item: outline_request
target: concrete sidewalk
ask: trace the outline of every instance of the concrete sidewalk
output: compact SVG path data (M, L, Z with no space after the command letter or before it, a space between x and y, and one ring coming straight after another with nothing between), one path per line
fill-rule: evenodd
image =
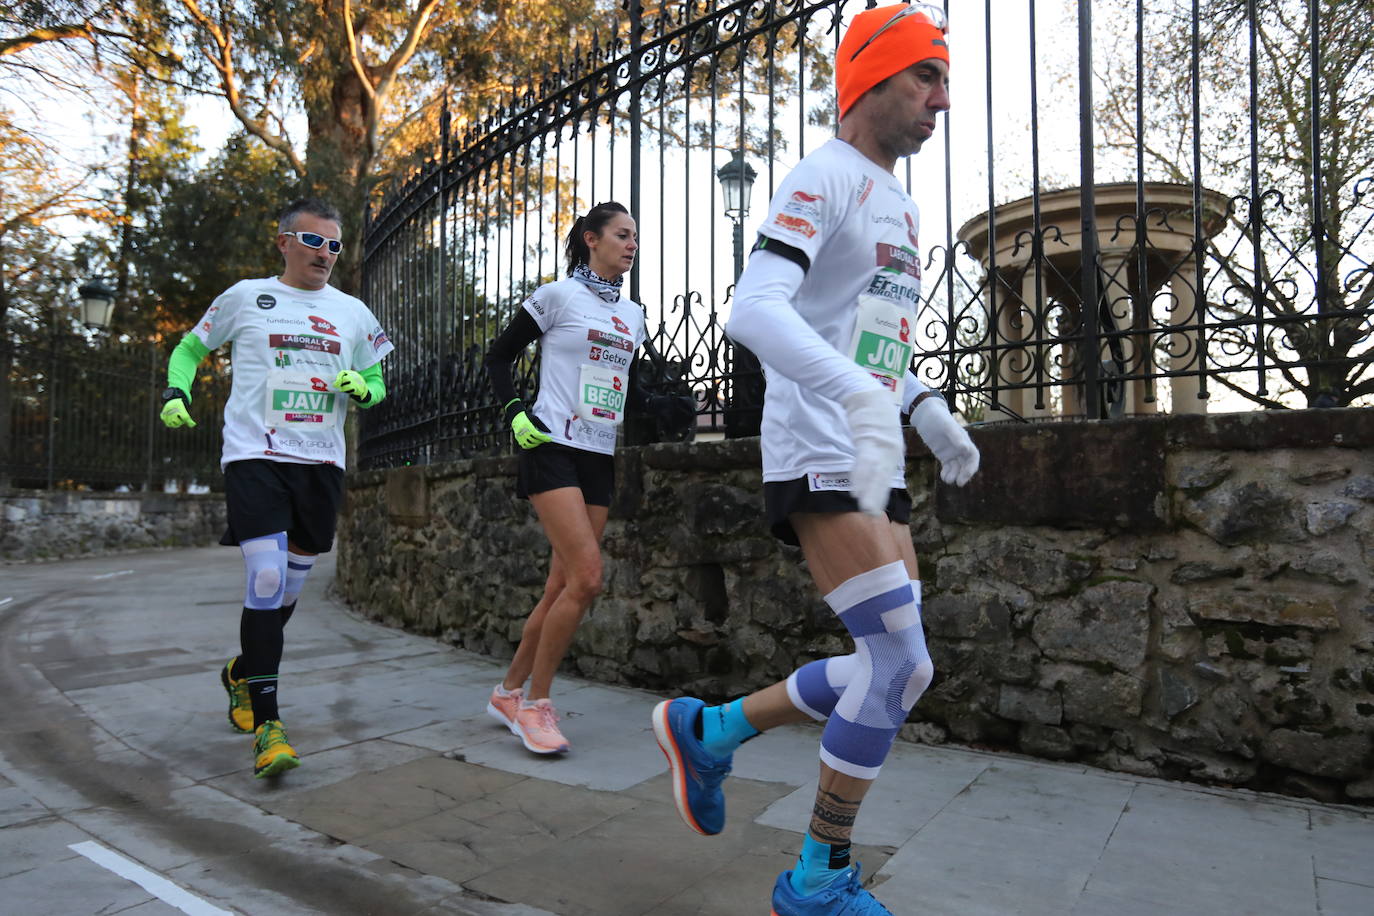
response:
M679 822L648 718L657 695L562 677L554 689L573 752L563 759L531 756L483 708L505 664L362 621L325 596L330 561L320 562L289 630L282 688L283 717L304 764L275 782L252 779L250 739L229 732L216 673L236 639L241 570L237 552L210 548L0 569L0 646L10 694L23 690L36 715L6 720L0 735L0 898L19 912L176 912L154 896L113 898L124 879L94 880L93 865L64 850L83 837L106 845L219 907L242 913L440 912L577 916L766 914L772 880L793 859L810 812L817 768L818 727L780 729L743 746L727 788L731 816L722 836L701 838ZM1246 792L1215 790L1003 755L899 743L864 806L856 833L857 855L877 894L895 914L1374 914L1374 812ZM215 842L216 832L233 830L232 843Z

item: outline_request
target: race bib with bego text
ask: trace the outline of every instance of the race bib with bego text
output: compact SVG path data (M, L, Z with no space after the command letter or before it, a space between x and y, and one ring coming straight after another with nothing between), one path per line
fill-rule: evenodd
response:
M579 381L579 417L596 422L617 425L623 421L624 409L628 379L624 373L591 365L584 365L580 368Z

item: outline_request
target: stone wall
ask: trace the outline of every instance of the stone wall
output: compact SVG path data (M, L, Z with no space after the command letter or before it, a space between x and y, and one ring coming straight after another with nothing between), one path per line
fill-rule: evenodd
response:
M1358 409L1157 418L975 429L983 470L966 489L935 486L935 462L913 436L909 437L914 540L923 564L925 623L938 674L903 735L914 740L974 743L1135 773L1256 787L1345 801L1374 800L1374 414ZM756 439L624 449L617 456L618 492L605 540L606 586L577 635L567 667L595 679L716 698L739 694L783 678L801 662L848 650L845 634L811 584L798 550L781 546L763 528ZM511 655L524 616L540 594L549 549L531 509L513 496L513 457L354 475L341 525L339 586L359 610L380 620L502 658Z
M186 495L156 493L97 493L74 491L0 491L0 561L22 561L95 555L125 550L167 546L195 546L215 543L226 528L224 502L222 494Z

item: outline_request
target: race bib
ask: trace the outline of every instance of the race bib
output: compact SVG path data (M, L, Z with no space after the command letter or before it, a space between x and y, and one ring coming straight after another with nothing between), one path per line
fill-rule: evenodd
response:
M304 430L332 430L337 424L341 411L336 407L337 395L322 378L295 371L277 369L269 372L266 391L265 420L268 427L283 427Z
M622 422L629 377L624 373L596 366L584 365L580 368L579 381L579 416L584 419L605 424L618 425Z
M886 299L865 294L859 296L857 319L849 350L849 357L867 371L892 393L895 402L900 406L905 375L912 356L913 318L912 311Z

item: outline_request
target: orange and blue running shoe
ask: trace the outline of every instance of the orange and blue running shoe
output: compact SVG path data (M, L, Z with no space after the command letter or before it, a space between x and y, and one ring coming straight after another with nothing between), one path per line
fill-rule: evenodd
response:
M725 820L725 804L721 784L731 771L733 755L719 758L708 752L696 735L694 725L705 705L703 701L689 696L659 703L653 711L652 718L655 737L669 764L674 800L678 813L688 826L702 835L715 835L721 833Z

